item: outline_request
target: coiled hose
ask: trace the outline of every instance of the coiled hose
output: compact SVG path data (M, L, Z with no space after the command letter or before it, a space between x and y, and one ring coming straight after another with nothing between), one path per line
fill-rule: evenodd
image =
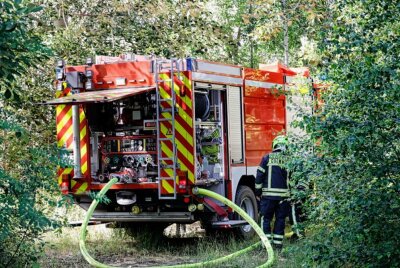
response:
M274 261L274 255L272 247L268 239L262 230L257 224L245 211L228 199L220 195L208 190L195 187L193 190L193 194L207 196L213 198L221 202L230 207L239 214L242 218L248 222L259 236L261 241L254 244L248 247L225 256L213 260L190 264L185 264L169 266L158 266L155 268L181 268L185 267L190 268L210 266L216 265L248 252L258 247L262 243L266 250L268 258L266 262L258 267L268 267L272 265ZM86 261L93 266L103 268L113 268L117 266L110 266L96 261L88 252L85 243L88 223L93 213L99 202L98 199L101 199L114 183L118 182L118 178L112 178L102 189L97 195L97 198L93 200L87 212L81 228L79 244L81 252Z

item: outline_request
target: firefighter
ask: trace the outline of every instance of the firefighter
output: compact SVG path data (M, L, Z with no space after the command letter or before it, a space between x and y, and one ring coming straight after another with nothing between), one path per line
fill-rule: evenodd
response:
M273 140L273 152L264 156L262 159L257 171L256 181L255 182L256 196L260 203L260 212L263 217L263 230L266 235L272 242L273 246L278 249L282 248L284 235L285 224L285 220L290 211L290 205L287 199L290 197L289 188L288 175L287 170L283 167L284 163L284 153L288 145L288 141L286 136L280 135ZM275 220L273 234L271 231L271 221L275 215Z

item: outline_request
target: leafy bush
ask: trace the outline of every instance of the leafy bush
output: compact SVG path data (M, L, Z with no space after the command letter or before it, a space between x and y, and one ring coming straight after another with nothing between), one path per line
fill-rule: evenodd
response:
M60 225L60 219L55 212L55 208L60 205L58 185L54 179L56 167L59 162L58 149L54 147L33 147L28 134L14 124L10 123L10 115L4 122L4 111L0 116L0 161L0 254L1 266L8 267L23 266L36 261L42 246L39 239L41 234Z
M400 267L400 237L398 233L400 226L400 93L399 87L400 81L400 36L398 16L400 9L400 1L335 1L330 10L332 16L328 30L321 33L321 48L324 53L326 65L326 74L331 84L330 88L323 92L324 107L320 113L313 115L304 115L303 120L297 123L309 134L308 145L314 149L304 161L299 157L293 160L302 163L304 170L315 185L315 194L309 204L309 224L310 236L302 249L307 251L309 257L304 261L308 265L321 265L333 267L344 265L351 267Z
M29 265L36 262L41 249L40 234L61 224L55 212L59 197L57 183L54 179L56 168L59 164L58 149L48 145L44 137L28 131L24 127L31 129L41 115L38 113L27 120L25 113L21 108L20 97L22 90L21 85L17 80L26 75L30 67L39 65L49 54L49 50L42 44L40 37L32 31L35 22L31 19L33 13L40 11L41 7L21 1L0 1L0 143L0 267L20 267Z

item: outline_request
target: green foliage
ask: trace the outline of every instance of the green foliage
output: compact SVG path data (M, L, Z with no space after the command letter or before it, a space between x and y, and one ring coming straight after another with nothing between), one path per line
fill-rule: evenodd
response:
M400 267L400 239L398 232L400 225L400 130L399 123L400 105L399 77L400 61L399 24L397 15L400 11L400 1L336 1L331 7L332 20L326 22L332 26L322 33L320 45L323 50L326 64L325 71L332 86L323 92L324 107L321 112L314 115L304 115L303 120L297 123L309 134L309 146L314 148L312 153L305 154L298 151L296 161L301 162L305 173L315 183L315 193L309 203L310 222L308 226L311 234L302 249L307 252L308 257L304 263L308 265L320 265L334 267L342 265L353 267Z
M5 1L0 1L0 86L0 91L6 99L14 98L19 99L18 91L14 90L16 77L22 75L28 67L39 62L40 59L49 54L49 50L41 44L40 37L30 29L34 22L29 17L32 13L40 11L42 7L31 4L24 4L19 0L12 1L9 0Z
M46 147L33 145L29 134L13 122L13 116L2 111L0 115L0 135L1 139L0 146L0 249L1 266L7 267L14 266L22 266L36 261L42 245L38 239L42 233L61 225L54 210L59 205L57 198L59 190L54 178L57 165L61 165L57 148L50 146Z
M111 203L111 200L106 196L100 196L99 197L98 192L94 192L92 191L90 192L89 192L88 196L93 200L95 200L99 202L100 203L107 204Z
M37 65L50 54L49 49L44 46L39 35L32 30L35 24L31 17L34 13L41 11L43 7L20 1L0 1L0 85L1 89L0 120L0 267L22 267L36 262L42 246L39 239L41 234L60 225L57 215L53 209L59 205L57 199L59 190L54 179L56 167L59 163L58 150L51 146L46 145L46 140L31 131L37 129L38 121L40 124L40 112L33 116L28 117L24 107L33 106L32 102L21 102L30 94L23 94L29 91L29 81L34 84L34 79L29 80L24 76L32 71L31 67Z
M212 10L206 6L209 1L163 1L159 0L143 1L136 0L120 1L107 1L103 0L89 1L67 1L62 2L52 1L44 1L45 10L40 19L41 31L49 35L49 43L58 56L68 60L68 64L82 64L86 57L96 55L108 55L113 56L129 52L137 54L170 57L201 56L219 47L222 43L218 29L217 19L211 14Z
M315 51L310 51L311 45L305 46L304 40L312 41L314 39L315 29L319 29L319 24L323 19L325 14L324 1L299 1L285 0L275 1L258 0L254 1L244 0L237 1L229 0L222 0L217 6L216 12L220 18L221 29L225 34L224 50L227 55L224 60L234 63L256 68L259 63L269 63L279 60L283 62L287 52L289 65L318 64L319 60L313 55ZM304 61L304 54L309 58Z
M317 66L322 62L312 42L316 38L324 58L323 72L329 79L332 86L324 92L324 109L313 117L307 114L297 124L308 133L309 139L299 140L292 150L295 181L306 177L314 182L315 191L294 193L296 198L302 199L307 195L312 197L308 203L311 235L302 245L306 266L399 266L399 237L396 232L400 228L399 141L399 87L400 24L397 19L400 3L396 1L264 1L233 0L207 1L156 0L96 1L5 0L0 2L0 143L0 259L3 266L24 266L35 261L40 248L37 238L45 231L59 225L51 219L58 192L54 179L59 151L48 145L54 142L54 110L34 104L52 97L53 60L45 61L51 53L48 47L59 57L66 59L69 64L82 64L86 57L96 55L116 55L128 52L169 57L193 56L256 67L257 63L283 58L284 47L290 55L290 63L305 63ZM310 38L303 42L301 36Z

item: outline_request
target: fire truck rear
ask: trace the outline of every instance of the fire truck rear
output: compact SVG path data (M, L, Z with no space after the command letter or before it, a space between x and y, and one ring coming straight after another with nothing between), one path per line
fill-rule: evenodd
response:
M191 58L166 60L128 55L116 58L98 56L94 59L88 59L84 66L66 66L62 60L57 63L57 98L45 103L56 106L57 142L59 147L63 147L70 152L71 165L59 169L58 181L64 193L72 194L82 208L87 209L93 199L90 193L99 191L111 177L116 177L120 181L107 192L107 198L112 202L100 204L93 215L93 220L104 222L117 222L133 226L146 225L163 227L172 223L192 223L199 220L206 229L233 228L246 237L253 235L253 229L221 203L211 198L200 198L192 194L193 187L198 186L211 190L233 201L257 221L258 210L254 192L254 182L257 167L262 156L270 151L273 138L286 129L285 97L276 93L285 86L285 73L274 72L199 60Z

